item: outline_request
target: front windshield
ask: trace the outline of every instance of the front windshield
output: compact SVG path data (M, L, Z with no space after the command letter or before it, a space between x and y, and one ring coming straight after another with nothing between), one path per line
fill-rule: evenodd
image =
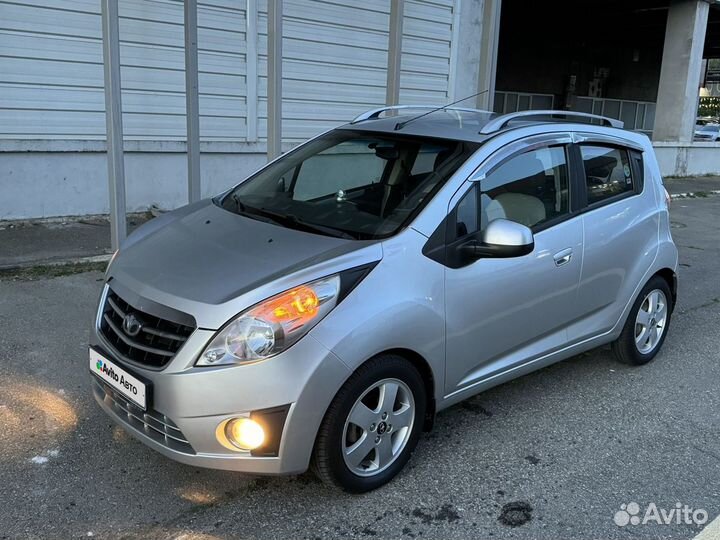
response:
M718 133L720 130L720 125L710 125L706 124L706 125L699 127L699 131L703 132L712 133L710 134Z
M289 227L330 235L358 239L382 238L392 235L409 222L442 185L477 148L478 144L459 141L413 137L348 130L334 130L284 156L232 190L219 203L227 210Z

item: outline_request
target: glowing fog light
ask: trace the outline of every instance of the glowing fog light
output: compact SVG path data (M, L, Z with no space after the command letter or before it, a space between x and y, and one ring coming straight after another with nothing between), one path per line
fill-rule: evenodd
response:
M261 446L265 440L265 434L261 425L249 418L238 418L228 421L225 427L225 434L228 440L234 445L243 450L253 450Z

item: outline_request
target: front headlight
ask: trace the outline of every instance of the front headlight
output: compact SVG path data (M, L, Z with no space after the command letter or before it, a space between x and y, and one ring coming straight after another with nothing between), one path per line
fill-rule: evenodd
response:
M197 366L212 366L252 362L265 359L280 353L295 343L336 306L340 291L340 278L338 274L293 288L260 303L240 314L223 328L213 339L197 361Z

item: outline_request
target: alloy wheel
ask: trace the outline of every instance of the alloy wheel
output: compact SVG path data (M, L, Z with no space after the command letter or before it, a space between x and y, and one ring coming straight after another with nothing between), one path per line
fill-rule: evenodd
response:
M379 381L368 388L356 401L350 411L345 423L342 442L342 451L345 464L354 474L365 477L377 474L388 468L400 455L406 446L412 432L415 413L415 401L411 390L404 382L398 379L391 378Z
M667 300L664 292L659 289L654 289L647 294L639 309L636 317L634 334L636 347L641 354L648 354L652 352L660 341L666 327L667 319Z

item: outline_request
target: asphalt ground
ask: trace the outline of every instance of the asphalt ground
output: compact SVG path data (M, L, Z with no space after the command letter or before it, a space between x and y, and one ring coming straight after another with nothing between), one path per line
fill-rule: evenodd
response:
M38 264L49 264L75 260L82 258L111 254L109 222L103 217L91 217L82 219L39 221L22 221L0 222L0 270ZM149 215L135 215L128 216L127 224L129 233L149 219Z
M632 501L638 504L641 519L650 503L667 512L678 503L707 512L708 523L720 513L720 336L720 197L675 200L672 207L673 234L681 252L680 299L663 349L654 362L638 369L617 363L607 349L594 350L493 389L440 414L433 432L424 436L407 468L391 484L366 495L352 496L328 489L310 474L294 477L258 477L195 468L172 462L142 445L113 424L95 404L88 388L87 335L101 284L101 274L93 272L60 277L0 281L0 538L180 538L187 539L242 538L513 538L517 539L600 538L606 539L693 538L704 526L700 524L616 524L613 517Z

